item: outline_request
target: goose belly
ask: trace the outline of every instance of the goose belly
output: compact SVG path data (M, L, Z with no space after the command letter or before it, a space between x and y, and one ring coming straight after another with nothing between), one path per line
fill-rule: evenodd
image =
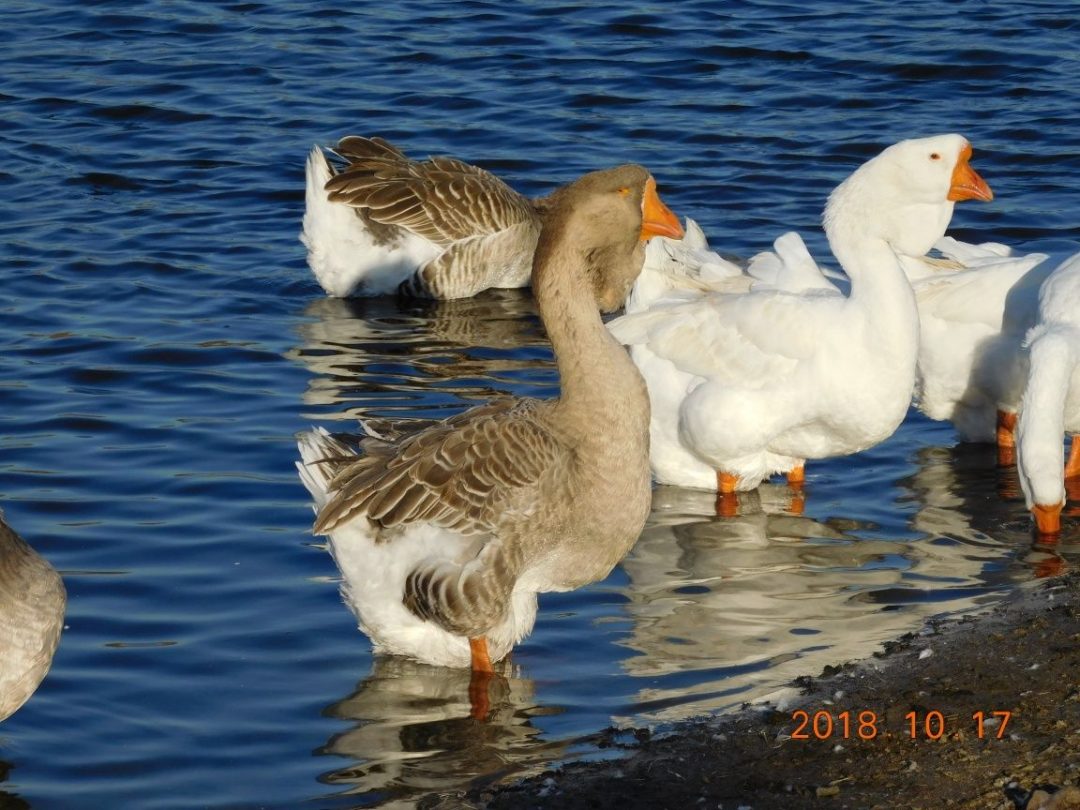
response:
M681 408L689 390L693 388L698 378L680 371L669 361L657 356L643 345L631 346L631 356L647 383L651 411L649 460L652 475L658 483L697 488L716 489L716 472L707 462L694 454L680 435Z
M336 297L369 296L394 293L403 281L407 280L423 265L440 254L440 249L428 241L408 232L400 231L397 239L390 243L383 243L375 239L358 216L350 209L340 206L347 217L333 229L323 228L312 233L305 220L304 242L308 247L308 262L319 283L329 295Z
M914 362L909 371L888 369L839 375L817 374L810 368L775 385L754 389L742 389L708 381L693 391L684 403L680 431L685 443L718 468L733 472L741 468L746 476L788 471L801 460L831 457L861 451L889 437L901 423L910 404L914 381Z
M406 577L423 561L438 558L462 562L475 556L481 541L427 524L411 527L382 542L377 542L370 523L364 520L355 520L331 533L329 547L343 578L341 589L343 599L356 616L361 630L372 640L376 652L408 656L422 662L441 666L468 667L471 659L468 639L448 632L434 622L422 620L405 607L403 600ZM536 616L536 594L518 587L514 592L505 619L486 634L492 661L506 656L515 643L531 631Z
M1014 357L1019 347L1016 342L983 323L958 324L927 316L922 320L915 401L919 410L931 419L952 421L962 438L969 441L993 441L996 429L996 413L999 403L1011 402L1015 406L1022 388L1023 371L1017 372Z

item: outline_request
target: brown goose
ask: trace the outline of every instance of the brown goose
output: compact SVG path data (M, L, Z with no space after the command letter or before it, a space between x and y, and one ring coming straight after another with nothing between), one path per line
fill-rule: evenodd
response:
M317 503L316 533L330 535L330 548L344 577L343 595L378 651L410 656L437 665L470 667L483 674L534 626L537 592L572 589L603 578L635 542L649 509L648 431L649 407L644 382L628 356L604 327L598 311L620 307L644 260L643 240L654 234L681 230L677 220L658 198L652 177L640 166L628 165L587 175L553 195L533 263L533 290L555 353L562 393L556 400L504 399L470 410L396 442L364 439L361 455L320 429L300 436L300 476Z
M36 553L0 516L0 721L12 714L28 700L49 670L59 640L67 597L62 580L53 567Z
M533 252L551 196L530 201L488 171L453 158L437 157L415 161L383 139L351 136L341 140L334 151L349 164L338 173L317 145L309 155L306 174L306 208L301 239L308 248L308 262L326 293L338 297L387 294L397 291L413 297L448 299L469 297L489 288L513 288L529 286ZM661 233L673 235L665 225Z

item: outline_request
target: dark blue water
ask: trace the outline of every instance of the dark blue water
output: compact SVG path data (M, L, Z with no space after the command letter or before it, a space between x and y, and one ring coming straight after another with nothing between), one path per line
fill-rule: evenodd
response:
M7 2L0 31L0 245L0 503L10 523L63 573L69 593L68 623L52 671L35 697L0 728L0 762L10 766L0 796L38 808L345 807L413 800L595 753L587 736L615 722L656 722L731 707L918 626L925 616L972 609L1076 560L1075 537L1056 549L1034 547L1014 476L980 448L956 448L952 428L912 416L892 440L868 453L811 467L805 517L791 516L785 487L764 487L733 520L715 520L708 497L662 489L642 542L604 583L544 599L536 631L519 649L490 725L469 721L462 673L373 658L338 596L333 562L308 531L312 513L293 469L295 433L313 423L348 429L354 416L443 416L502 391L549 396L556 389L549 351L527 294L497 294L454 305L327 301L309 274L298 238L306 150L347 133L380 134L414 154L449 153L486 166L526 193L540 193L587 170L630 160L649 166L673 210L698 218L716 248L747 257L793 227L826 256L816 223L827 192L861 161L895 139L958 130L975 144L975 165L998 194L993 204L958 206L953 232L964 239L1004 241L1020 249L1069 250L1080 236L1080 67L1073 2L787 2L640 4L444 2L371 3Z

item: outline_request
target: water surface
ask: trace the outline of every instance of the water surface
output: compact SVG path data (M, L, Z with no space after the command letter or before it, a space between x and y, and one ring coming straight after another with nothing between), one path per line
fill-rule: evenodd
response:
M527 293L493 293L459 304L327 301L309 274L298 237L305 152L349 132L383 135L412 154L447 153L484 165L527 194L543 193L587 170L627 160L654 171L673 210L696 217L718 249L748 257L790 227L802 231L815 254L828 255L817 223L826 193L860 162L895 139L959 130L975 144L975 164L997 193L994 203L958 205L953 232L964 239L1004 241L1021 250L1076 250L1080 207L1079 76L1076 11L1068 2L795 4L756 0L725 11L715 4L453 3L64 3L9 2L0 39L3 290L0 306L0 503L10 524L63 573L69 594L67 626L50 675L28 704L0 727L1 797L36 807L344 807L402 803L508 777L572 757L599 756L594 735L611 724L656 723L739 706L825 664L863 655L933 615L977 609L1076 561L1075 515L1060 547L1034 547L1013 471L997 469L987 448L958 447L953 430L913 414L893 439L865 454L811 466L804 514L795 516L787 487L773 484L743 499L738 518L716 519L708 495L661 488L642 540L607 580L573 593L545 595L535 632L518 649L488 725L470 721L461 673L374 657L337 593L336 569L310 528L311 509L293 468L296 432L316 423L347 431L357 417L440 418L500 393L552 396L557 388L549 349Z

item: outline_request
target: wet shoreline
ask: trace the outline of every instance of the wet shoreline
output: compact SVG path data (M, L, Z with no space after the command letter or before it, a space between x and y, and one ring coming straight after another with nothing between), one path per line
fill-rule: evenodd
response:
M645 730L619 733L617 744L627 747L627 757L605 762L572 764L498 789L478 789L421 803L423 807L525 808L727 807L772 808L1003 808L1023 807L1031 789L1041 785L1060 788L1080 782L1080 688L1075 670L1080 641L1080 574L1072 573L1032 585L985 613L929 622L918 632L904 635L867 660L828 667L818 676L797 678L792 690L772 704L752 706L732 715L682 723L670 734L651 739ZM1073 807L1070 791L1032 797L1027 809Z

